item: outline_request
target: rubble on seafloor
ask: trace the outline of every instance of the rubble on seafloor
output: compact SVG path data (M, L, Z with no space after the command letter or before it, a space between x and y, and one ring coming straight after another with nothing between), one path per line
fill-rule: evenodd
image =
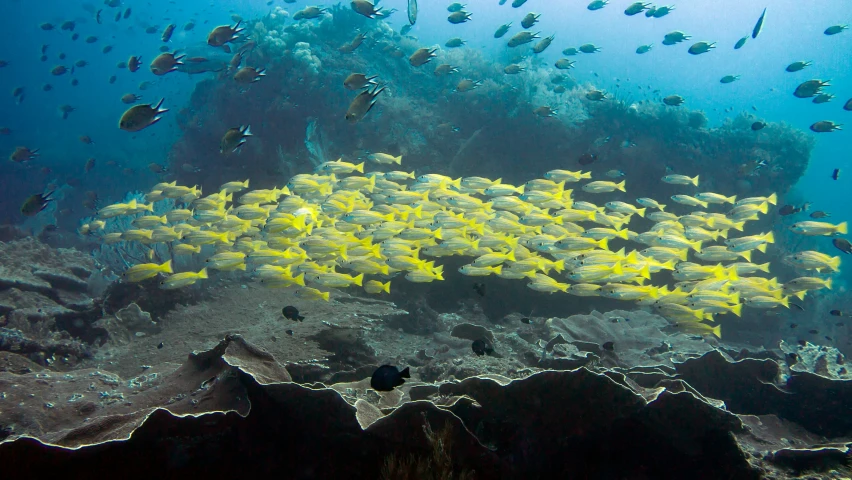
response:
M284 468L294 478L380 478L433 461L437 444L445 445L443 468L454 472L452 478L535 478L553 475L572 478L670 478L841 478L849 475L852 392L852 377L843 369L847 359L834 348L808 344L768 348L670 331L664 318L642 311L615 310L562 317L525 316L511 312L500 318L489 317L479 304L460 300L455 312L439 312L408 292L393 301L333 291L331 302L304 302L288 290L266 289L221 279L205 286L203 301L161 303L154 314L141 307L151 301L143 284L135 294L112 297L136 300L114 309L100 295L115 293L118 284L93 288L86 320L85 339L71 332L57 307L29 321L31 309L83 291L83 282L95 287L92 266L80 252L50 249L28 239L0 245L3 267L2 299L13 299L26 291L30 302L7 303L0 351L0 465L12 460L35 476L59 465L72 476L97 468L166 468L176 472L255 473ZM7 342L16 335L43 347L54 339L86 350L72 362L55 362ZM371 373L381 364L411 366L412 378L390 393L369 389ZM476 356L470 344L484 338L494 347L491 354ZM303 322L283 318L281 307L298 304ZM403 327L407 321L417 325L414 333Z

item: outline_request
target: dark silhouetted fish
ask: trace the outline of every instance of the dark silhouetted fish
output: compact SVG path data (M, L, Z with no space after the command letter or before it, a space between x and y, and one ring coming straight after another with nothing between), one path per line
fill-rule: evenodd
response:
M472 349L475 354L479 356L486 355L490 355L494 353L494 349L493 346L489 340L484 338L476 339L472 344Z
M370 384L373 389L377 391L391 391L396 387L403 385L405 382L404 378L410 378L409 367L407 367L400 372L397 367L388 365L382 365L373 373Z
M306 317L299 315L299 311L296 307L292 306L286 306L282 309L282 313L284 317L291 320L296 321L302 322Z

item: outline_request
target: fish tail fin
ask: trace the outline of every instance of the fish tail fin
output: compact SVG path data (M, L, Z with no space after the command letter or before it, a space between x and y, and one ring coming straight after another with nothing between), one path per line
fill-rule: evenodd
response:
M702 251L702 242L700 241L696 241L691 245L694 250L699 253Z
M637 209L637 214L638 212L639 216L645 218L646 208L639 208L641 209Z
M721 324L712 328L712 332L717 338L721 339Z
M647 279L650 279L650 269L648 264L646 263L642 268L639 273L640 273L640 277Z
M506 255L506 260L508 260L514 262L516 261L516 258L514 254L514 250L510 250Z
M401 165L402 159L402 155L398 155L400 156L393 157L393 162L399 164L397 165Z
M706 209L709 205L708 202L702 201L698 201L699 205Z
M678 253L678 258L682 261L687 261L688 255L688 249L680 249Z
M301 273L301 274L293 278L294 283L300 286L304 287L305 285L304 277L304 273Z
M159 269L160 272L165 273L172 274L173 272L172 266L172 262L173 261L169 260L159 266L161 267Z
M440 240L444 239L442 237L441 227L438 227L433 233L433 237L436 239Z
M690 179L690 181L693 185L697 187L699 184L699 175L694 176L696 177Z
M321 297L324 301L329 302L330 300L330 292L321 292L320 295L320 299Z
M839 267L841 263L841 257L839 256L834 256L829 262L829 266L835 271L839 270Z
M774 233L770 231L764 235L764 241L766 241L768 243L775 243L775 240Z
M353 278L353 283L358 286L362 286L363 282L364 275L365 274L361 273L359 275Z
M364 173L364 162L361 163L356 165L354 170L360 172L360 173Z
M702 309L695 309L697 310L692 310L692 314L700 321L703 320L704 316L704 310Z
M629 234L627 229L623 229L621 230L616 232L617 236L623 239L628 240L629 238ZM642 209L643 211L645 210L643 209Z
M612 273L619 275L623 274L623 270L622 266L621 261L619 261L614 264L612 268Z
M756 249L761 252L764 253L766 252L766 243L759 245Z
M717 235L723 238L726 239L728 238L728 230L719 230Z
M836 232L840 234L844 234L844 235L848 233L848 226L847 222L843 222L836 226Z
M736 201L737 195L732 195L734 196L727 197L726 196L725 201L731 204L734 204Z
M626 181L627 180L623 180L623 181L617 184L616 185L616 189L622 191L622 192L626 192L626 187L625 189ZM696 183L697 181L697 176L696 178Z
M381 290L389 294L390 294L390 289L391 281L389 281L381 285Z
M340 246L339 250L339 254L341 258L345 261L348 260L347 253L347 246L348 245L344 244Z
M777 195L778 194L774 193L767 198L767 202L773 205L777 205Z
M598 243L598 245L601 249L606 250L608 249L608 238L602 238Z
M500 275L502 272L502 265L498 265L494 267L493 268L492 272L497 275Z
M208 279L208 271L206 267L197 273L199 279Z
M780 299L780 304L789 309L789 297L787 296L785 296Z
M833 279L829 278L824 282L826 288L830 290L832 289L832 280Z

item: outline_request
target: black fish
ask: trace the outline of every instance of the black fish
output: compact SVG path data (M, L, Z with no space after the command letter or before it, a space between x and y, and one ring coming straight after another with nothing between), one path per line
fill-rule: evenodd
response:
M813 335L817 335L819 332L818 330L815 329L809 330L808 334L809 333Z
M800 346L805 347L807 345L807 341L803 340L799 339L801 340L797 340L797 342Z
M23 215L28 217L35 216L47 207L53 199L49 197L52 195L53 191L51 191L46 194L38 194L30 196L23 204L20 210Z
M811 218L818 219L825 218L830 216L831 215L826 212L822 211L817 211L813 212L809 215Z
M101 16L102 9L99 9L96 13L96 17L95 15L96 21L99 24L102 24L100 14Z
M794 307L795 307L801 311L802 311L806 310L801 305L791 302L788 304Z
M160 342L157 346L158 349L162 349L164 347L164 343L162 342Z
M799 359L798 355L795 353L791 352L786 355L786 357L788 361L791 365L797 363Z
M299 315L299 312L297 308L293 306L286 306L282 309L282 313L285 318L295 321L299 321L299 322L303 321L305 317Z
M614 351L614 343L615 342L609 341L602 344L602 348L607 351Z
M833 339L829 336L824 336L824 337L826 340L833 341Z
M476 339L472 344L472 349L476 355L480 356L485 355L490 355L494 353L494 348L490 341L484 338Z
M844 316L846 316L846 314L840 310L835 309L833 310L829 311L830 315L839 317Z
M293 330L289 330L289 329L285 331L286 334L292 336L294 334Z
M801 208L798 208L788 204L783 206L779 209L779 214L783 216L786 216L791 215L797 213L801 211Z
M586 154L581 155L578 161L580 165L589 165L595 162L597 158L597 155L589 153L584 153Z
M794 323L791 323L790 326L791 329L794 329L798 327L798 324Z
M396 387L403 385L405 382L404 378L410 378L409 367L407 367L400 372L396 366L384 365L378 368L373 374L371 380L371 387L377 391L391 391Z
M756 131L763 129L766 125L764 122L757 121L751 124L751 130Z
M852 254L852 244L847 240L843 238L835 238L832 242L835 247L839 250L846 254Z
M532 323L530 319L531 318L526 317L522 317L520 321L525 324L530 324Z
M486 287L484 283L474 283L473 288L476 292L479 295L484 297L486 294Z
M839 167L838 169L833 169L832 178L834 180L838 180L840 171Z

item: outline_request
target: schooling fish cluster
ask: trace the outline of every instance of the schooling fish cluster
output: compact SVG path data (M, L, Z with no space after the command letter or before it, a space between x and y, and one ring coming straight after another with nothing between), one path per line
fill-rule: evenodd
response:
M230 271L251 269L262 283L271 287L294 287L301 297L329 300L328 288L360 286L370 294L390 293L391 278L402 277L411 282L422 283L444 280L444 270L433 259L450 255L474 258L458 270L462 275L527 280L527 287L540 292L564 292L579 296L599 296L650 305L684 331L720 335L720 326L710 324L716 314L741 315L742 305L762 309L788 305L788 296L804 297L807 291L831 287L831 278L801 277L781 284L775 279L756 275L770 272L770 265L750 263L753 250L765 252L767 244L775 242L773 233L733 237L728 233L744 231L745 225L776 203L776 195L739 199L710 192L670 197L678 204L699 209L681 216L665 211L666 205L649 198L638 198L635 205L616 200L600 205L574 199L566 184L584 182L580 190L591 196L625 190L626 181L592 181L590 172L554 170L519 187L480 177L452 178L434 173L415 177L415 172L393 171L363 173L364 165L337 160L320 165L314 174L297 174L284 187L248 191L249 180L225 183L216 194L204 196L199 188L160 182L146 196L147 204L113 204L98 211L98 218L83 226L85 233L101 232L110 218L135 214L131 229L102 235L105 244L127 241L169 244L173 255L202 255L202 247L210 244L206 268L198 272L172 273L172 262L133 265L123 274L127 281L138 282L166 274L160 285L166 289L186 287L208 277L208 269ZM838 271L841 258L804 250L784 260L800 269L828 272ZM803 222L793 225L792 231L805 235L832 235L846 232L846 224ZM698 186L699 178L668 174L661 181L691 189ZM161 216L153 215L153 203L173 198L178 206ZM376 152L370 160L383 165L401 164L402 158ZM650 278L662 270L670 270L675 285L656 285ZM626 228L635 215L653 223L639 232ZM643 250L611 249L611 240L647 246ZM725 213L707 211L712 208L725 209Z

